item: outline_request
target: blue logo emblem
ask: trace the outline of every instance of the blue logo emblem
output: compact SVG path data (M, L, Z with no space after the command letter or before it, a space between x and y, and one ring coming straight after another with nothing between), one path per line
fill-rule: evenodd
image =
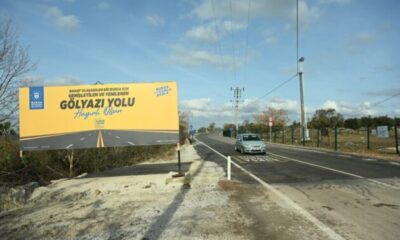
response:
M40 109L44 109L44 88L42 87L30 87L29 90L30 101L30 105L29 105L31 110Z

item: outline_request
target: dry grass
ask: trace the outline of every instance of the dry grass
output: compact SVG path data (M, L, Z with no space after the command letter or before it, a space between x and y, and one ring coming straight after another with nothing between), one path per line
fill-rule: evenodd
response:
M338 132L338 151L364 156L397 161L400 161L400 155L396 154L394 131L389 132L389 138L379 138L379 137L370 135L370 149L368 149L367 131L342 131L344 130ZM335 135L333 130L330 129L329 136L319 136L319 143L318 140L318 134L316 129L310 129L309 132L311 141L306 142L305 146L315 148L319 147L329 150L334 150L335 146ZM291 129L286 129L284 138L281 132L272 137L273 142L279 143L292 144L292 136ZM300 139L300 129L295 129L293 136L294 136L294 145L302 146L302 143ZM268 141L268 135L262 135ZM399 140L398 139L400 145L400 138Z

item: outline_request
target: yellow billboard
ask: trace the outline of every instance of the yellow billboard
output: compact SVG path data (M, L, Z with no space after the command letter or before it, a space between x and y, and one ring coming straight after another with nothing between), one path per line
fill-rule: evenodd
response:
M25 87L19 88L20 118L20 147L22 151L46 150L51 149L69 149L123 146L169 144L177 144L179 137L179 128L177 82L155 82L153 83L138 83L66 86Z

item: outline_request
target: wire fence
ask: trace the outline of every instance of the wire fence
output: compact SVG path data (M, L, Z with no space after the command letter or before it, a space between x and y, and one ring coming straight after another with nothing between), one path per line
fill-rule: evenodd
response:
M355 130L344 128L333 128L311 129L305 130L305 141L303 141L302 134L302 129L299 127L288 127L277 129L272 128L270 134L269 130L262 130L253 132L257 134L267 142L295 145L310 147L331 149L336 151L355 152L361 153L366 152L372 152L392 154L399 154L399 148L400 140L399 136L400 132L400 126L387 128L387 131L381 132L376 128L363 127L357 130ZM229 136L228 134L224 134L225 136Z

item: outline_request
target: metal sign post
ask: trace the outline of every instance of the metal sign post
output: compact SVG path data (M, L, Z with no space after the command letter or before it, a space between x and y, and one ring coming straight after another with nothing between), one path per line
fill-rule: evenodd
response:
M269 137L271 143L272 141L272 125L273 127L272 117L269 117Z
M178 174L173 175L173 177L180 177L184 176L183 172L182 174L181 165L180 148L180 145L181 144L177 143L177 149L176 147L178 162Z

